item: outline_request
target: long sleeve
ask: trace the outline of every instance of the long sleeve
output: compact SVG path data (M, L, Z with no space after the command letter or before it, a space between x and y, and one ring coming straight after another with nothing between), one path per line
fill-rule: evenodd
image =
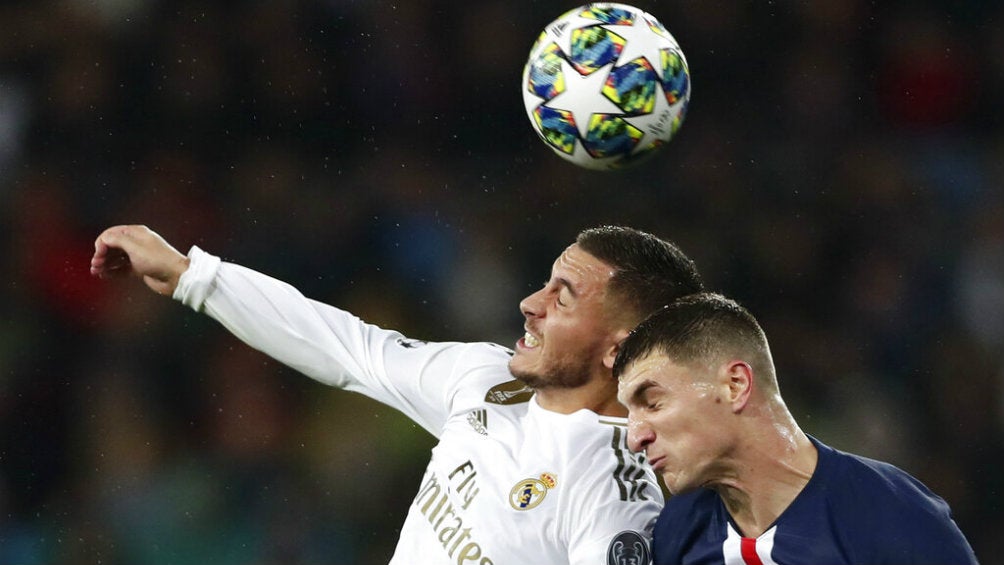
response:
M194 246L189 253L190 267L182 276L174 295L175 299L215 319L238 338L280 362L320 382L364 394L401 411L438 437L447 417L460 380L469 377L483 367L495 367L507 358L506 350L489 344L427 343L407 339L399 333L367 324L348 312L307 298L290 285L250 269L222 261Z

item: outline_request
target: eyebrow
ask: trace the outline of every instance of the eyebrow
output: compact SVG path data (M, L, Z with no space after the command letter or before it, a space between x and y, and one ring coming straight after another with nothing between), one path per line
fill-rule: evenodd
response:
M556 282L561 286L567 289L573 298L578 297L578 294L569 280L563 277L556 277Z
M644 404L644 397L648 390L660 386L656 382L650 379L645 380L632 390L627 400L629 404Z

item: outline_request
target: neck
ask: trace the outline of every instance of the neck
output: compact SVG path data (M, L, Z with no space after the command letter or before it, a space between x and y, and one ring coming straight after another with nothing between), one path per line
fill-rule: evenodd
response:
M610 378L610 383L596 380L576 388L542 387L536 390L537 403L544 409L563 414L570 414L579 410L586 409L599 415L617 417L627 417L627 409L616 400L617 384Z
M757 537L766 531L788 507L805 487L814 472L818 458L815 446L793 421L782 423L775 422L771 425L759 424L765 432L757 437L749 438L738 449L739 453L733 462L729 478L715 483L712 488L718 492L729 513L745 537Z

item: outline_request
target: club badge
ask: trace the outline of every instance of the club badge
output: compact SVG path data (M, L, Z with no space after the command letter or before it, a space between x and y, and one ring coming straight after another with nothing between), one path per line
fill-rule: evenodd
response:
M510 492L509 499L510 505L516 510L522 511L534 508L542 502L546 495L548 490L555 487L557 483L556 478L552 473L541 473L540 478L527 478L520 481L514 486Z

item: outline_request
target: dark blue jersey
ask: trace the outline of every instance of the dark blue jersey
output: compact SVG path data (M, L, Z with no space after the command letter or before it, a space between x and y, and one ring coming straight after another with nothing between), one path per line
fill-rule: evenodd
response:
M717 493L704 489L670 498L655 525L653 548L655 565L709 564L744 565L925 565L961 565L977 563L973 550L952 518L947 503L910 475L889 464L838 451L811 438L819 453L817 467L804 489L763 535L756 538L745 538L740 534Z

